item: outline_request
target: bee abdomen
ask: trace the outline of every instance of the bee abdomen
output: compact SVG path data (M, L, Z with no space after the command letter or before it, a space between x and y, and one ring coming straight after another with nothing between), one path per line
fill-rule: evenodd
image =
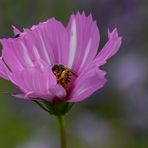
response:
M62 85L66 90L68 86L68 83L70 83L72 78L72 72L69 70L71 69L69 69L63 65L62 64L58 64L57 66L57 64L53 66L52 69L53 72L57 79L57 83L60 85Z

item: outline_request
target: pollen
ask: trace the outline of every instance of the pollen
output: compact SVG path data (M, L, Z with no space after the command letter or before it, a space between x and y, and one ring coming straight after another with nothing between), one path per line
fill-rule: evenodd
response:
M57 79L57 84L61 85L67 90L68 89L68 85L71 81L72 77L72 73L70 69L61 64L57 64L53 66L52 69L53 72Z

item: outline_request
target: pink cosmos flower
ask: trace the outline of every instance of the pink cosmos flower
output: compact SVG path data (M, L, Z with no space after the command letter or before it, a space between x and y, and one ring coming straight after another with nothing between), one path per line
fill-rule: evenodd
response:
M20 94L15 95L16 97L21 98L35 100L45 100L51 102L58 100L65 102L78 102L83 100L102 87L103 87L106 81L105 76L105 71L100 70L100 66L106 63L106 60L115 54L118 50L121 44L121 37L118 36L117 29L115 29L111 32L108 32L108 40L102 50L98 54L97 51L99 45L100 37L98 28L96 22L93 20L91 15L87 16L83 13L77 13L76 15L72 15L66 28L60 22L53 18L50 19L45 22L40 23L31 27L31 29L25 29L21 33L17 28L13 27L15 37L6 39L0 39L0 41L3 47L2 51L2 55L0 59L0 76L5 79L9 80L21 90Z

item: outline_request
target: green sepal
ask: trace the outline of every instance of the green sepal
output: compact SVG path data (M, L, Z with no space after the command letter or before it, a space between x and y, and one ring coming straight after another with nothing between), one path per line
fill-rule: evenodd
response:
M74 103L63 102L61 101L50 102L42 100L39 101L35 100L34 102L38 104L41 108L53 115L59 116L63 116L64 115L68 112L69 112L72 107L74 104Z

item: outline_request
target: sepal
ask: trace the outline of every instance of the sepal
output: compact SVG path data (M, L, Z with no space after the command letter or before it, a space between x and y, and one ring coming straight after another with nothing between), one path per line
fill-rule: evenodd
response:
M52 115L58 116L62 116L69 112L72 107L73 107L74 103L65 102L61 101L58 101L50 102L42 100L40 101L34 100L34 102L38 104L42 109L46 111Z

